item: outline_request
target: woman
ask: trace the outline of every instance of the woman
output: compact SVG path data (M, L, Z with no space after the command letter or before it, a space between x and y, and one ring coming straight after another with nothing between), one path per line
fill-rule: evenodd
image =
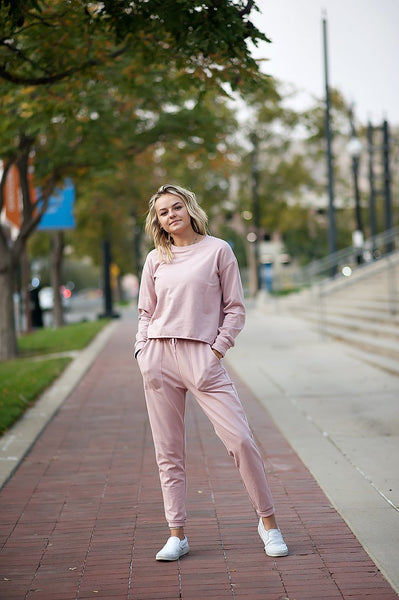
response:
M163 185L150 200L145 231L153 238L155 249L148 254L143 270L138 303L139 321L135 352L143 378L147 406L160 476L166 519L170 529L170 536L166 544L156 555L156 560L173 561L188 553L190 548L184 532L186 491L184 414L186 392L190 390L214 426L216 432L235 461L249 496L260 518L258 530L269 556L285 556L288 551L274 517L273 503L263 463L236 391L221 361L227 350L234 345L234 339L243 327L245 318L242 287L237 262L229 245L224 241L206 234L207 217L192 192L175 185Z

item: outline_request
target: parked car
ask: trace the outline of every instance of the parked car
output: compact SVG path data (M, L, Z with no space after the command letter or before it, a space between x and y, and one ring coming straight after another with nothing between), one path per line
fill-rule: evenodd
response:
M43 311L48 311L53 310L54 304L54 291L52 287L43 287L39 292L39 300L40 306ZM63 308L68 309L70 305L70 301L71 293L69 289L62 287L60 293Z

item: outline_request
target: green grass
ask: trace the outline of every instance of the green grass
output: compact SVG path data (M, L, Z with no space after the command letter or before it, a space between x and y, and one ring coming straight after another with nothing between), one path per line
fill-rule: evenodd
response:
M109 321L102 318L101 320L68 325L59 329L41 329L29 334L21 336L18 341L20 354L20 358L0 363L0 435L16 422L28 407L33 404L43 391L57 378L72 359L68 357L60 357L49 359L45 358L45 354L50 354L83 349ZM36 356L43 356L39 361Z
M36 399L52 381L60 375L66 366L73 359L66 357L36 362L28 359L18 359L0 363L0 433L2 433L14 423Z
M21 336L18 341L19 349L21 357L30 356L40 354L47 354L75 350L79 350L85 347L91 340L108 322L108 320L99 320L73 324L57 329L41 329L29 334Z
M291 288L287 288L276 291L272 291L271 294L273 296L285 296L294 293L296 293L305 288L301 287L293 287Z

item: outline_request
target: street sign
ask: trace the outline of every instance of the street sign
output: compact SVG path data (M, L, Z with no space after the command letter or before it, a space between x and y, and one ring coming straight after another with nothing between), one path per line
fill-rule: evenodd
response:
M75 188L71 179L66 179L62 188L57 188L54 194L50 197L47 209L40 221L38 228L38 230L55 230L74 229L76 225L74 214L75 194Z

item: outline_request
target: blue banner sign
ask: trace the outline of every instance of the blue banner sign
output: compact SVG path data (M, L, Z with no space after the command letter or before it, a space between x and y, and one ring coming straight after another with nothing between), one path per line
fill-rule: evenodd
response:
M56 188L54 194L50 197L47 209L42 217L37 230L51 230L74 229L76 225L74 214L75 196L75 188L71 179L66 179L62 188ZM40 191L38 194L40 198Z

